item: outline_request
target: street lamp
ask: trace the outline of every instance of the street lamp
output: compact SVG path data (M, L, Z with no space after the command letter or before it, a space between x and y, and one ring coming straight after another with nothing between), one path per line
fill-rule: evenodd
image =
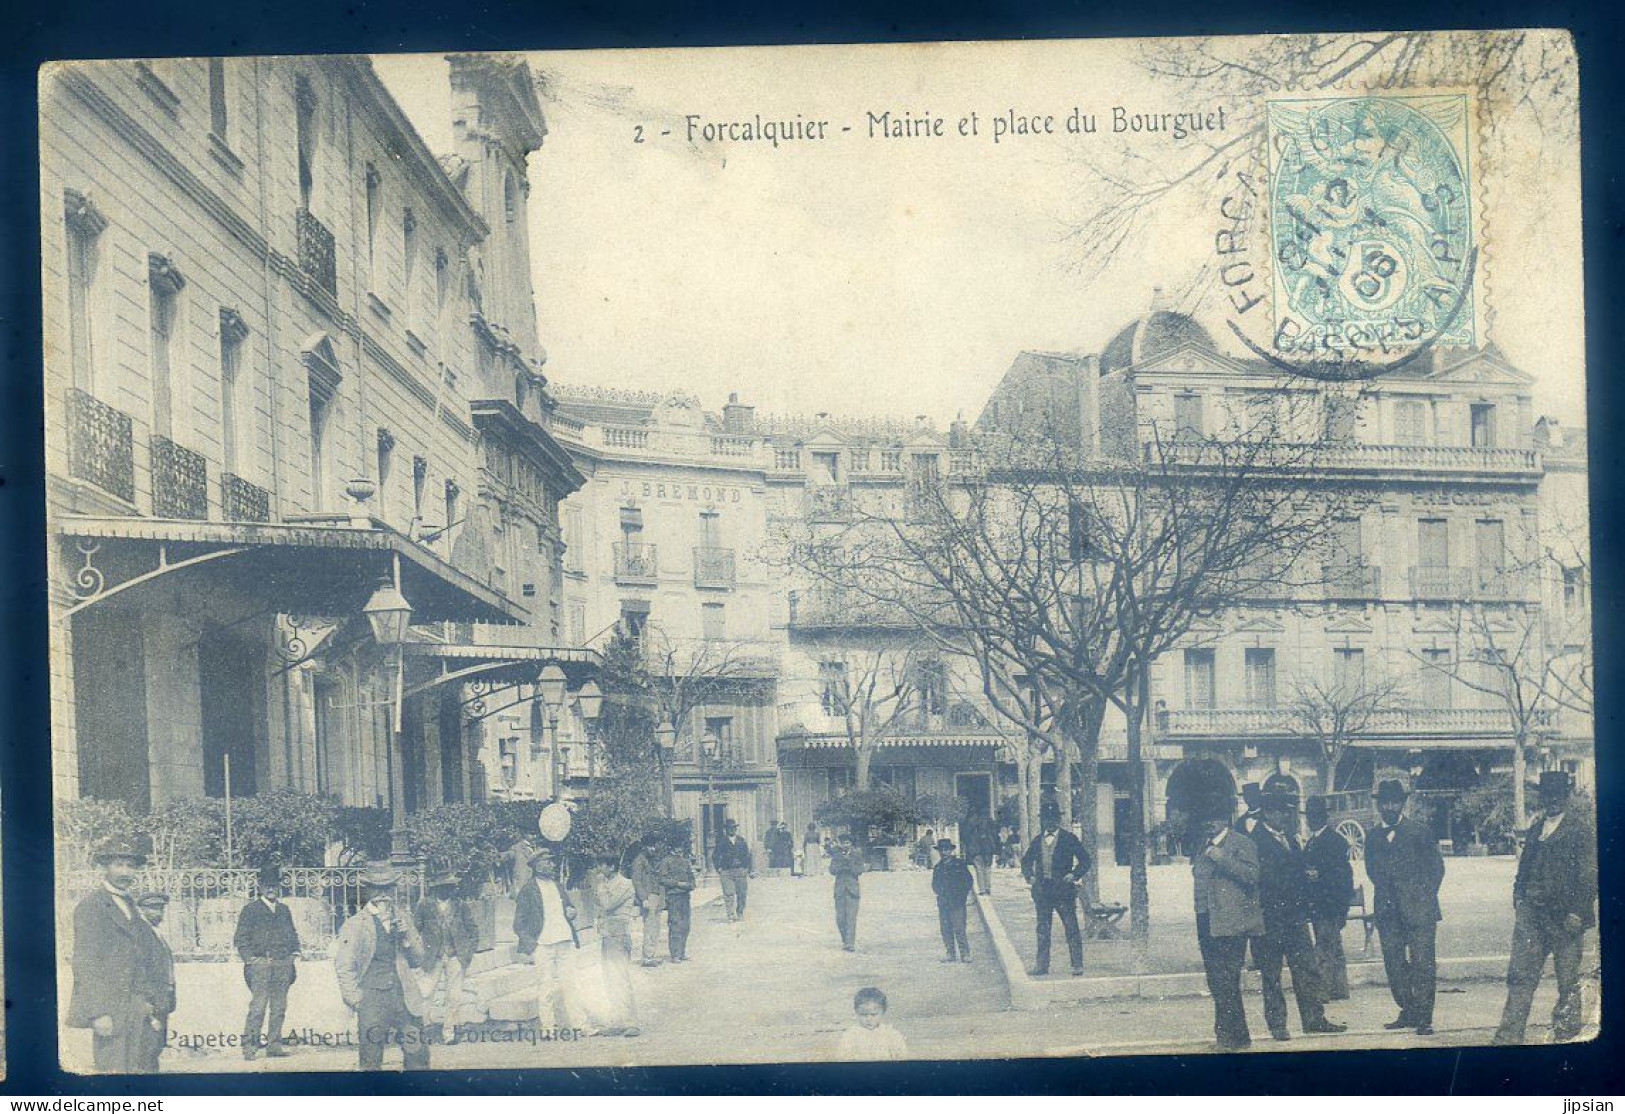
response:
M399 556L395 554L392 564L392 576L378 587L362 610L378 645L394 649L395 668L393 699L392 731L395 737L393 744L398 744L402 731L402 706L404 698L404 645L413 612L409 602L400 590ZM391 858L402 862L410 856L404 831L400 826L401 808L392 806ZM394 751L396 745L391 745L386 752L389 758L390 790L393 804L400 804L396 796Z
M563 801L563 786L562 751L559 738L559 716L567 694L567 676L556 662L546 666L539 675L537 685L540 698L546 709L551 744L550 761L550 786L553 798Z
M604 698L601 690L595 681L588 679L577 692L576 699L586 737L589 771L589 778L596 776L595 725L601 713Z
M402 644L413 613L409 603L396 585L390 581L385 581L375 591L363 610L371 628L375 641L382 646L398 646Z
M654 732L659 751L666 814L668 818L674 817L674 793L672 769L677 731L669 720L663 720Z

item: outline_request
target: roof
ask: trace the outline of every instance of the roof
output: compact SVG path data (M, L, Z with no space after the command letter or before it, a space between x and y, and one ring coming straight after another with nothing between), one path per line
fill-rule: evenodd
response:
M1216 345L1210 333L1190 315L1164 310L1154 310L1145 316L1132 321L1121 329L1102 350L1099 370L1102 375L1136 365L1187 344L1196 344L1216 352Z

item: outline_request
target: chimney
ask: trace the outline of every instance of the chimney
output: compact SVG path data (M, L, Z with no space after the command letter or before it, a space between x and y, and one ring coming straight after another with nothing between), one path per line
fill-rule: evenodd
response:
M1163 288L1160 284L1153 287L1150 309L1150 313L1167 312L1171 308Z
M728 401L723 410L723 420L724 430L730 434L748 435L754 431L754 407L738 403L738 392L730 392Z

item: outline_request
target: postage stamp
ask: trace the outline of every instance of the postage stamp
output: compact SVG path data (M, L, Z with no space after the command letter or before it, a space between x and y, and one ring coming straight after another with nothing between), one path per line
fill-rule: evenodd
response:
M1276 348L1308 354L1348 347L1400 347L1425 343L1470 347L1477 339L1471 293L1474 238L1467 94L1431 94L1272 99L1267 105L1268 153L1267 213L1271 240Z

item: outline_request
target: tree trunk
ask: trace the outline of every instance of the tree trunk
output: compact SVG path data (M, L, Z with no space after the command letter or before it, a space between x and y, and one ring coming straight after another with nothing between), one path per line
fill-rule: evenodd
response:
M1026 770L1027 786L1026 810L1024 816L1023 848L1035 838L1040 830L1042 811L1042 780L1043 750L1035 743L1029 740L1028 749L1028 761Z
M1080 826L1080 838L1095 867L1084 877L1083 898L1086 904L1097 904L1099 900L1099 873L1103 862L1099 845L1098 787L1099 783L1098 753L1099 733L1103 716L1103 705L1092 700L1081 713L1078 737L1074 740L1079 756L1077 783L1080 807L1077 816Z
M1031 837L1029 827L1028 791L1027 768L1031 758L1028 749L1024 746L1017 754L1017 765L1016 794L1018 809L1015 823L1019 840L1023 849Z
M1056 749L1055 759L1056 765L1055 788L1061 822L1064 827L1070 830L1073 823L1072 791L1073 787L1072 760L1073 751L1070 740Z
M1128 842L1130 877L1130 934L1134 969L1137 973L1147 970L1150 925L1147 852L1146 773L1142 743L1142 721L1148 685L1144 667L1138 667L1125 688L1124 710L1126 723L1128 771L1130 779L1130 829Z
M1521 730L1515 733L1513 752L1513 829L1520 831L1527 826L1525 792L1526 770L1525 733Z
M855 748L855 760L856 764L853 787L855 791L861 791L869 788L870 770L872 758L872 746L861 744Z

